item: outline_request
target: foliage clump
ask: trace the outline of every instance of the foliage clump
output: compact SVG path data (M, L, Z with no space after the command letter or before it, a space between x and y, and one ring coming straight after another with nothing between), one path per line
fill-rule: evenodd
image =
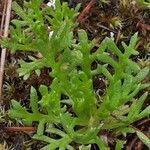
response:
M80 145L80 149L89 148L90 144L97 144L101 150L109 150L108 146L104 142L99 133L103 130L113 131L116 135L116 137L122 134L126 135L126 133L134 132L134 130L128 127L130 124L147 116L150 114L150 105L142 111L141 108L148 94L146 91L140 98L136 96L140 91L148 87L150 84L142 82L149 72L149 68L147 67L140 69L137 63L131 60L130 57L139 53L134 49L138 38L137 33L133 35L128 45L123 42L122 45L124 49L123 52L119 49L111 38L104 38L96 52L90 52L96 45L95 40L89 41L86 32L83 30L78 30L78 35L79 39L74 39L73 31L76 26L75 19L78 14L79 5L74 9L70 9L65 2L62 4L57 0L55 10L49 7L41 8L42 0L32 0L24 4L26 5L22 8L15 2L13 2L13 9L20 18L12 21L13 25L11 28L11 37L8 39L2 42L3 46L9 48L14 52L20 50L38 52L42 54L43 58L29 62L20 61L21 67L18 71L21 76L25 76L34 70L39 70L45 66L51 68L50 76L53 77L52 84L48 87L41 85L37 94L36 88L31 87L30 101L31 111L29 111L18 102L16 100L12 100L12 108L9 112L10 117L17 119L21 119L27 124L38 123L37 133L32 138L44 141L48 144L41 150L53 150L58 149L63 150L67 149L72 150L74 149L72 141ZM107 87L104 95L98 98L94 90L93 83L93 77L102 74L106 79L107 83ZM116 149L122 148L125 141L117 140ZM53 32L52 37L49 37L47 24ZM96 68L92 69L92 62L98 62ZM88 147L84 146L88 144Z

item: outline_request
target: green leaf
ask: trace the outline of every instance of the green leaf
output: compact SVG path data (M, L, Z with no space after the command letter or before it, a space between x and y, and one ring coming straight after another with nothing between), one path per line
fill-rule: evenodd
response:
M21 5L18 5L16 1L13 1L12 6L12 8L18 16L19 16L24 20L29 20L29 19L27 15L24 10L19 6Z
M45 66L47 66L47 64L46 64L44 59L40 60L35 60L32 62L28 62L28 63L22 60L19 61L19 63L21 67L18 69L17 70L18 74L19 72L19 76L21 76L30 75L32 71L40 69L44 67Z
M46 121L44 117L41 121L40 119L37 130L37 135L38 135L40 136L44 134L44 130Z
M48 87L44 85L40 85L39 90L42 96L47 95L49 91L48 92Z
M76 119L71 116L71 114L67 113L63 114L64 115L60 114L60 122L61 122L63 127L67 134L71 137L73 137L73 129L75 125Z
M149 0L145 1L147 0L136 0L138 4L141 9L150 9L150 1Z
M98 146L100 150L110 150L110 148L106 146L101 138L97 137L95 140L95 141Z
M50 143L57 141L49 137L48 136L35 134L32 138L35 139L43 141L49 143Z
M85 146L83 145L79 147L79 150L91 150L91 145Z
M23 20L24 21L20 20L14 19L11 21L15 26L25 27L27 24L27 22ZM11 29L11 31L12 31L12 30Z
M136 44L138 40L138 33L135 33L131 38L131 39L128 47L123 41L122 44L123 48L124 46L125 51L125 55L129 58L130 55L138 55L138 53L135 49Z
M66 133L56 128L51 125L49 125L48 129L45 131L51 133L58 135L62 137L65 137L66 135Z
M126 65L127 70L130 70L132 72L133 70L134 73L138 73L140 70L140 68L137 63L134 62L130 60L129 60L126 62L127 66ZM126 72L128 73L130 71Z
M127 134L131 133L129 134L135 133L135 130L132 128L127 127L123 127L119 129L118 128L118 132L120 132L124 135L122 136L125 136L126 138Z
M38 76L39 77L41 73L42 72L38 69L36 70L35 71L35 72Z
M17 119L20 118L18 119L27 118L29 114L26 110L26 108L22 107L19 102L18 102L14 100L10 101L12 102L12 110L11 108L8 112L8 114L11 118L15 118ZM29 120L31 119L29 118L28 118Z
M12 107L17 110L24 110L26 109L22 107L19 102L18 102L14 100L12 100L11 103L12 103Z
M51 85L52 91L51 89L50 93L43 95L42 100L41 98L41 102L40 100L39 103L41 106L46 108L49 113L51 112L52 114L52 112L58 115L60 114L60 100L61 94L58 81L57 79L54 79L52 84ZM42 92L46 92L45 89L43 89L44 91Z
M137 100L134 102L133 100L133 103L130 108L130 110L128 114L128 118L127 116L129 122L131 122L135 120L137 117L138 119L138 116L142 107L143 104L148 94L147 92L144 94Z
M118 66L117 62L110 57L107 53L102 53L104 54L99 54L97 57L97 59L105 63L109 64L116 69Z
M138 33L137 32L131 37L129 46L131 49L131 51L134 49L138 40ZM132 52L132 54L133 54L133 53Z
M136 76L135 75L134 82L138 83L142 81L143 79L144 81L144 78L148 75L149 71L149 68L147 67L143 68L145 69L140 70L140 71Z
M30 94L31 92L30 97L30 103L33 113L38 113L38 98L36 90L34 87L31 87L31 91Z
M138 116L139 119L141 119L150 115L150 106L147 106Z
M116 81L118 82L114 83L112 90L114 92L110 93L110 105L109 109L113 110L117 108L118 108L118 107L120 103L120 101L119 101L121 98L121 81Z
M139 131L136 131L136 133L140 140L150 149L150 139L143 133Z
M109 49L113 52L121 59L123 55L119 48L117 47L112 38L111 38L107 40L107 44L109 45Z
M125 141L119 140L118 139L116 145L115 150L122 150L124 147Z

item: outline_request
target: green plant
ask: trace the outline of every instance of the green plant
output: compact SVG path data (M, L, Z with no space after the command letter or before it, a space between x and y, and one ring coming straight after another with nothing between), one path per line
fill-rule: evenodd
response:
M115 44L113 39L107 38L103 40L96 52L91 53L92 48L95 46L95 40L89 41L86 33L83 29L78 31L79 40L76 40L73 35L73 30L76 25L75 22L75 18L78 14L79 6L74 9L70 9L65 2L61 5L58 0L56 2L56 9L54 10L48 7L44 8L41 8L42 0L32 0L27 3L26 1L24 8L21 8L17 3L13 2L13 9L20 18L12 21L13 25L11 28L11 38L1 41L3 46L9 48L14 52L20 50L38 52L42 54L43 58L28 63L24 62L20 64L23 69L19 69L20 75L26 75L33 70L40 69L45 66L50 67L52 71L49 75L53 77L53 83L48 87L41 85L39 89L40 96L32 86L31 88L30 101L31 111L28 111L25 107L21 106L19 102L12 100L12 108L9 112L9 116L16 119L22 119L24 123L31 124L35 121L38 125L37 133L33 137L33 138L47 142L47 145L41 150L53 150L58 149L63 150L67 149L72 150L74 149L72 141L80 145L80 149L89 149L91 144L96 143L101 150L109 150L108 146L104 142L99 134L103 129L114 132L117 138L119 135L134 132L128 125L144 117L149 116L150 112L150 106L141 111L142 106L148 94L146 91L140 98L135 97L141 90L147 88L150 84L142 82L149 72L148 67L142 69L134 62L130 58L131 55L136 55L139 53L134 49L137 41L137 32L131 39L129 45L122 43L124 49L123 53ZM97 98L93 85L93 77L99 74L104 75L108 84L104 96ZM123 148L124 141L117 140L116 150ZM51 39L48 35L47 26L48 24L53 32ZM91 69L92 64L94 61L98 62L96 69ZM65 95L66 99L62 99L62 94ZM51 134L45 135L45 132ZM110 71L110 65L112 69ZM84 146L88 144L90 146Z
M139 6L140 7L144 9L150 9L150 0L145 1L147 0L136 0L136 1Z

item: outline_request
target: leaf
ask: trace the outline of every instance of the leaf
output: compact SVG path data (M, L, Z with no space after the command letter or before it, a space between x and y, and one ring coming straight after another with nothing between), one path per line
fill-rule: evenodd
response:
M21 106L20 103L14 100L11 101L13 109L15 109L19 111L26 111L26 109Z
M145 1L147 0L136 0L140 8L145 9L150 9L150 1L149 0Z
M150 115L150 106L149 106L145 108L138 116L139 119L141 119Z
M35 134L32 138L35 139L43 141L49 143L50 143L57 141L49 137L48 136Z
M116 145L115 150L122 150L124 147L125 141L119 140L118 139Z
M66 133L56 128L51 125L49 125L48 129L45 131L47 132L55 134L59 136L64 137L66 136Z
M127 60L126 62L127 66L126 66L128 71L129 69L131 72L138 73L140 70L140 68L137 63L134 62L130 60Z
M106 146L101 138L97 137L95 140L95 142L98 146L100 150L110 150L110 148Z
M134 49L138 40L138 33L137 32L131 37L130 41L129 46L132 52L134 52L132 50ZM132 53L133 55L135 54L133 53Z
M69 150L74 150L74 148L70 145L68 145L67 148Z
M46 121L44 117L43 119L39 121L37 132L37 136L38 134L39 136L44 134L44 130Z
M98 137L97 136L98 132L99 132L103 125L104 124L99 124L101 125L98 125L95 127L90 128L87 130L83 128L78 130L74 133L74 137L75 141L76 141L81 144L86 144L93 143L97 140L99 140L97 138L101 139Z
M146 92L146 93L142 95L139 99L134 102L133 103L130 108L130 110L128 114L128 117L127 118L129 122L133 122L137 117L138 119L138 116L142 107L143 104L148 94L148 92Z
M128 47L123 41L122 44L123 48L124 46L125 51L125 55L129 58L130 55L138 55L138 53L135 49L136 44L138 40L138 33L135 33L131 38L131 39Z
M66 113L62 115L61 113L60 117L60 121L63 127L67 134L71 137L73 137L73 128L75 127L75 123L76 119L71 116L71 114L67 113Z
M49 94L48 93L48 87L44 85L40 85L39 90L42 96Z
M124 134L122 135L126 137L128 135L126 134L132 133L130 134L135 133L135 130L132 128L127 127L123 127L119 129L118 128L118 132L122 132L120 133Z
M100 44L99 48L98 49L94 54L93 52L94 57L93 55L93 59L95 59L95 55L96 56L100 54L103 54L107 47L108 47L107 43L109 39L109 38L106 37Z
M18 69L17 70L18 74L19 72L19 76L23 76L28 75L29 76L32 71L35 70L43 68L43 67L47 65L44 63L44 60L35 60L32 62L30 62L28 63L22 60L20 60L19 63L21 67Z
M108 54L104 53L105 54L99 54L97 57L97 59L105 63L109 64L114 68L116 68L114 69L118 68L118 65L116 61L111 58Z
M135 85L131 88L133 88L133 92L132 90L131 92L126 98L127 101L132 100L134 96L136 96L140 90L141 84L137 84L139 85Z
M121 59L123 55L119 48L117 47L112 38L111 38L107 40L107 44L109 45L109 49L113 52Z
M35 72L38 76L39 77L41 73L42 72L38 69L36 70L35 71Z
M13 1L12 4L12 8L18 16L19 16L24 20L29 20L29 19L27 15L24 10L20 7L21 6L16 3L18 2Z
M91 145L85 146L83 145L79 147L79 150L91 150Z
M43 95L42 99L39 101L39 103L41 106L46 108L49 113L52 112L50 113L54 112L52 113L59 115L60 113L60 99L61 95L58 81L57 79L54 79L51 85L52 90L47 94ZM47 89L43 89L44 91L42 92L46 92L45 90Z
M100 64L97 68L98 69L98 73L96 74L102 73L104 76L105 74L105 76L110 82L113 81L113 78L111 74L106 67L108 66L105 65L101 66Z
M51 148L50 144L48 145L47 145L40 149L43 150L50 150Z
M132 90L133 84L134 86L133 80L133 76L129 74L125 74L125 76L123 80L125 81L123 81L122 90L122 99L123 101Z
M25 21L14 19L11 21L15 26L19 26L24 27L27 25L27 22Z
M145 83L141 85L141 90L145 89L146 88L150 87L150 83Z
M83 30L79 30L78 32L80 40L80 45L83 45L81 46L85 48L81 49L81 50L84 54L86 52L90 53L90 51L86 51L84 50L88 50L88 40L87 33Z
M118 107L120 103L120 101L119 101L121 98L121 81L116 81L118 82L114 83L112 90L114 92L110 93L110 107L107 109L113 110L117 108L118 108Z
M147 67L143 68L145 69L140 70L140 71L136 76L135 75L134 82L138 83L142 81L143 79L144 81L144 78L148 75L149 71L149 68Z
M11 118L15 118L17 119L20 118L18 119L27 118L29 114L24 107L21 106L20 103L14 100L10 101L12 102L12 110L11 108L8 112L8 114Z
M33 113L38 113L38 98L36 90L34 87L31 87L31 89L30 94L31 92L30 97L30 103Z
M27 74L23 76L23 80L27 80L30 76L30 74Z
M136 133L140 140L150 149L150 139L143 133L139 131L136 131Z

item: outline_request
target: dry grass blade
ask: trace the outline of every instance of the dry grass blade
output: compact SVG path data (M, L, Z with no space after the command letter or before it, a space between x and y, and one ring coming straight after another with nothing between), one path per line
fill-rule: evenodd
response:
M9 24L10 22L11 8L12 0L7 0L7 3L5 3L7 6L6 10L6 14L4 28L4 32L3 37L7 37L8 35ZM1 55L0 70L0 100L2 96L2 90L3 78L4 68L6 53L6 49L4 49L6 48L2 49Z

